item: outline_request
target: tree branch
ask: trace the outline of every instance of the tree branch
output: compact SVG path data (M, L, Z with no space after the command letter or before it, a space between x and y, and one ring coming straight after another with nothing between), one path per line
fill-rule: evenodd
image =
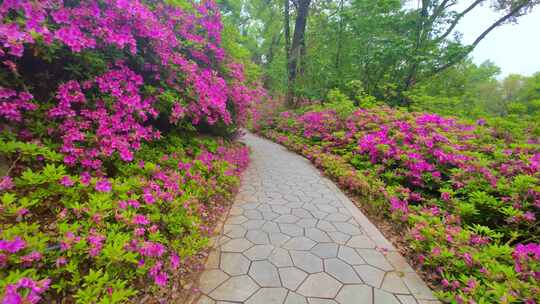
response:
M476 47L490 32L496 28L501 25L509 19L517 14L518 12L529 4L528 2L523 2L522 4L518 5L507 14L500 18L485 30L476 38L472 44L468 46L466 51L458 55L451 59L445 64L432 71L429 75L430 76L434 75L443 71L452 66L463 59L471 53Z
M468 13L477 6L485 0L477 0L474 2L468 7L465 10L458 14L450 26L444 34L443 34L434 40L438 43L445 39L447 36L451 34L461 19Z

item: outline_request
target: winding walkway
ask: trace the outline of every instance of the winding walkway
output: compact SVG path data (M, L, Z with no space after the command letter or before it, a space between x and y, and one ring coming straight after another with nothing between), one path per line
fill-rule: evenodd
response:
M207 269L201 276L199 287L203 295L196 303L205 304L244 303L249 304L381 304L437 303L430 290L389 242L333 183L323 176L304 158L290 152L281 146L248 133L243 139L252 150L252 161L244 176L242 186L224 226L223 234L218 237L216 248L210 255L207 264Z

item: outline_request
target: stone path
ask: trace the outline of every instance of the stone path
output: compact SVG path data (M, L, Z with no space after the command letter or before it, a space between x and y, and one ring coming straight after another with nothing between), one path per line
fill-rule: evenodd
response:
M244 140L252 150L252 162L244 176L242 186L225 224L223 233L217 240L217 247L210 255L205 272L201 276L199 287L203 294L197 304L245 303L250 304L335 304L394 303L399 304L422 303L438 303L430 290L395 249L369 221L333 183L324 177L305 159L288 151L283 147L248 133Z

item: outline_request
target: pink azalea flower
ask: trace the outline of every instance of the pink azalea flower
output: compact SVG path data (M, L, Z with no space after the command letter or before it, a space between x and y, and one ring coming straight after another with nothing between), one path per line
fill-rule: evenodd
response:
M26 242L22 239L20 237L16 236L13 240L0 240L0 251L4 251L10 253L15 253L25 248L26 246Z
M137 225L147 225L151 222L143 215L138 214L134 216L132 222Z
M95 190L101 192L110 192L112 189L111 183L106 179L102 179L98 181L97 181L95 186Z
M74 185L74 182L72 180L69 176L65 176L60 180L60 184L66 187L70 187Z
M8 176L5 176L0 179L0 191L3 191L12 189L14 186L12 178Z

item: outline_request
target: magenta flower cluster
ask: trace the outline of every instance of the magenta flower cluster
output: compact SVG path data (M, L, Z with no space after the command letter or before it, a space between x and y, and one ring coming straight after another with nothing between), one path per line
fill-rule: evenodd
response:
M5 289L5 293L2 302L4 304L8 304L31 303L31 304L38 303L41 299L41 294L49 289L50 281L49 279L45 279L40 281L35 281L29 278L25 277L19 280L16 284L8 284Z
M73 5L58 1L3 1L0 5L0 61L11 67L13 77L19 74L17 59L39 53L36 49L60 46L66 46L74 54L88 52L104 53L112 47L124 52L125 59L144 58L144 67L136 70L120 61L109 65L109 70L94 78L82 81L70 80L60 84L55 94L56 104L47 115L60 125L51 128L51 134L62 139L66 165L82 164L85 168L100 169L103 160L117 153L122 160L130 161L141 142L158 138L160 134L149 126L148 120L157 117L158 112L155 107L156 97L141 92L142 85L159 82L164 86L157 92L172 91L178 96L173 100L168 100L165 106L173 124L185 118L196 124L204 121L212 125L220 121L227 125L244 123L248 117L251 104L265 94L257 84L248 84L244 76L242 65L232 61L221 47L222 24L219 9L213 0L209 0L193 3L193 10L184 9L159 2L151 6L140 1L116 0L99 1L80 1ZM13 121L22 122L24 112L37 110L44 100L34 101L31 93L24 91L20 92L0 87L0 116Z

